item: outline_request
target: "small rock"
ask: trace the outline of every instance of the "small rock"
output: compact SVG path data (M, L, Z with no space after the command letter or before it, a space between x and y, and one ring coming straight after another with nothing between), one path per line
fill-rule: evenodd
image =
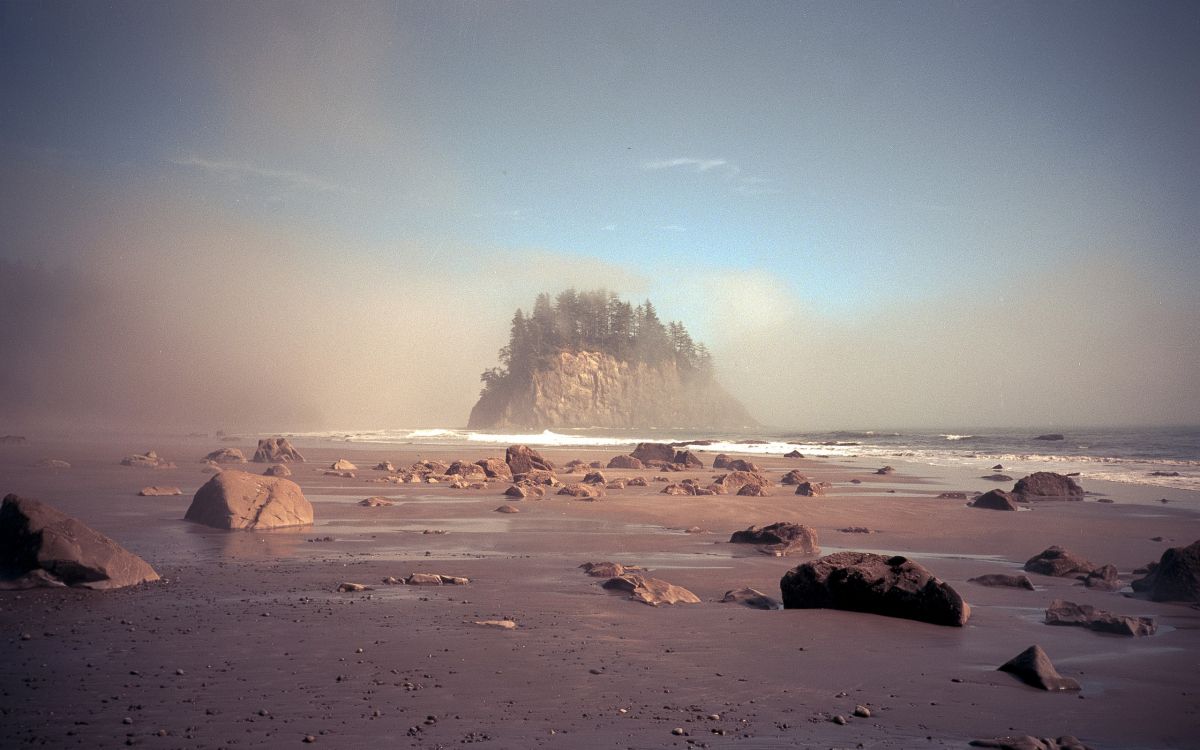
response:
M861 705L857 705L854 710L854 716L862 718L870 718L872 714L870 710L865 706Z
M488 620L474 621L474 624L487 627L509 630L514 629L518 626L514 621L505 619L506 620Z

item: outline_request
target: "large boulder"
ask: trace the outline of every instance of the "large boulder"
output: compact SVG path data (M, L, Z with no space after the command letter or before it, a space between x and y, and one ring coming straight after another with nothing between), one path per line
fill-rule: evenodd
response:
M293 446L287 438L279 437L259 439L257 449L252 458L253 462L265 463L305 462L305 460L301 453Z
M201 462L208 461L219 464L247 463L247 460L241 450L236 448L222 448L213 451L206 455Z
M644 463L651 461L661 461L669 463L673 463L677 451L671 446L664 443L639 443L631 454L632 457L637 459Z
M512 471L507 463L500 458L490 457L474 462L481 467L488 478L496 479L511 480L513 475Z
M922 566L902 556L889 557L871 553L848 551L829 555L798 566L784 574L780 584L785 608L829 608L871 613L949 626L964 626L970 615L970 607L954 589L934 576Z
M802 473L797 469L793 469L785 474L781 479L781 484L787 486L794 486L806 481L808 481L808 477Z
M1028 648L999 667L998 670L1012 674L1030 686L1049 691L1077 691L1081 689L1079 683L1071 678L1064 677L1057 672L1045 651L1037 644Z
M1003 490L992 490L977 497L970 505L971 507L978 508L1005 511L1017 511L1018 507L1011 495Z
M554 467L535 450L525 445L512 445L506 450L505 461L513 475L525 474L535 469L545 471L552 472Z
M697 604L701 601L695 594L684 588L669 583L663 580L636 574L625 574L608 579L602 586L607 589L628 592L630 599L654 606L665 604Z
M1052 625L1078 626L1097 631L1127 636L1145 636L1152 635L1158 630L1154 618L1113 614L1104 610L1098 610L1094 606L1055 599L1045 611L1045 623Z
M221 529L259 530L312 524L314 518L312 506L296 483L284 478L261 476L234 470L226 470L214 476L197 491L185 515L186 520Z
M732 471L715 478L709 488L718 494L737 494L745 485L752 485L760 487L771 487L771 481L761 473L744 471Z
M1159 562L1146 577L1131 582L1135 591L1147 593L1153 601L1173 601L1196 602L1200 601L1200 539L1186 547L1170 548L1164 551Z
M159 576L150 565L112 540L81 522L39 501L8 494L0 505L0 587L21 587L25 585L62 585L101 589L112 589L158 580Z
M817 541L817 533L815 529L799 524L781 521L762 527L753 525L745 530L736 531L731 535L730 542L764 545L769 551L785 554L813 555L821 553Z
M284 477L284 478L292 476L290 468L283 464L273 464L265 469L263 473L264 476L279 477Z
M1096 568L1097 566L1083 558L1055 544L1027 561L1024 565L1025 571L1056 577L1063 577L1075 574L1086 575Z
M646 468L641 460L628 455L619 455L612 458L608 463L606 468L611 469L631 469L638 470Z
M1036 472L1017 481L1013 489L1013 494L1025 500L1083 500L1084 491L1071 477L1051 472Z

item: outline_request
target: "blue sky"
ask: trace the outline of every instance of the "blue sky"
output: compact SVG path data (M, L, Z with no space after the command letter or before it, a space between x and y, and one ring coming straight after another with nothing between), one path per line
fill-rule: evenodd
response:
M14 2L0 2L0 152L9 176L0 187L1 256L83 268L145 267L139 253L170 258L172 248L148 239L220 224L241 227L245 259L432 270L430 265L505 280L502 288L449 287L477 320L499 319L547 286L609 284L630 295L658 298L724 355L726 380L748 377L729 361L771 352L785 368L805 355L807 341L785 351L748 349L746 342L770 331L744 329L713 309L741 309L749 327L829 323L811 333L867 342L866 328L935 308L956 311L966 329L998 322L968 302L1022 294L1026 278L1069 277L1071 315L1056 317L1039 297L1049 332L1075 316L1114 328L1093 292L1122 280L1152 295L1120 320L1152 313L1175 326L1195 309L1200 261L1200 11L1194 3L286 3ZM1176 371L1195 354L1191 342L1162 368L1180 385L1163 398L1179 400L1197 389ZM449 420L470 387L465 382L425 421ZM523 274L513 263L532 254L563 273ZM852 414L855 420L904 421L928 412L915 407L908 413ZM928 357L955 349L944 337L902 356ZM489 364L473 353L458 364L471 373ZM1169 412L1166 401L1144 411L1151 422ZM751 398L761 411L779 411L770 399ZM970 425L969 397L954 416ZM832 407L818 421L834 424L842 413ZM1070 364L1065 359L1049 372L1054 383ZM808 413L797 405L787 420L801 423ZM755 380L754 394L777 387ZM1045 387L1026 379L1021 393ZM1049 334L1035 342L1053 352ZM210 252L198 238L191 253Z

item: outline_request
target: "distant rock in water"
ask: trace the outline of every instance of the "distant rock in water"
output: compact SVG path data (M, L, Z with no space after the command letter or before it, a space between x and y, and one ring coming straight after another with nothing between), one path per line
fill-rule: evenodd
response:
M1061 441L1065 439L1063 434L1053 433L1039 435L1033 438L1034 440L1045 441Z
M484 388L467 421L470 429L520 428L537 430L564 427L734 429L757 425L742 405L716 382L711 356L704 346L695 342L680 322L662 323L650 301L635 307L604 291L581 292L569 289L554 300L540 294L529 317L519 309L513 318L510 339L501 352L501 366L483 372Z
M32 586L76 586L95 589L112 589L158 580L159 576L150 565L112 540L79 521L39 501L8 494L0 505L0 588L20 588Z

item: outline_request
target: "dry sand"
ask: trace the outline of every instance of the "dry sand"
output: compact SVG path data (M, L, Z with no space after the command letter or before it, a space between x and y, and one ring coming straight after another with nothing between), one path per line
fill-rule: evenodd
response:
M1124 578L1167 548L1200 540L1200 517L1193 493L1175 493L1167 506L1124 503L1129 488L1084 483L1117 502L1049 502L1019 514L970 509L961 501L934 498L942 490L990 490L995 484L962 476L934 478L933 469L892 461L897 473L878 477L866 462L754 458L776 478L791 467L835 485L826 497L802 498L777 485L769 497L670 497L657 494L662 485L611 491L597 503L562 497L519 501L520 514L497 514L505 483L482 490L372 483L376 461L412 464L416 450L299 443L310 462L291 466L317 514L315 527L271 532L219 532L181 521L192 494L207 478L199 459L217 446L253 451L253 445L191 441L153 445L38 444L0 448L0 490L41 498L111 537L154 564L164 582L112 592L57 590L0 592L0 747L103 747L133 744L160 748L289 747L311 736L320 747L440 747L477 743L496 748L665 747L964 747L970 739L1010 734L1077 735L1096 748L1195 748L1200 737L1200 609L1085 589L1074 580L1033 576L1037 591L984 588L966 580L985 573L1010 572L1050 544L1063 545L1098 563L1114 563ZM823 550L858 549L904 553L956 587L974 609L968 627L954 628L838 611L761 611L717 602L726 590L751 586L778 597L780 575L806 558L773 558L727 542L731 531L780 519L814 526ZM607 592L576 566L601 559L636 564L701 596L701 605L652 608ZM1041 624L1043 609L1058 596L1118 612L1158 617L1159 635L1134 639ZM1082 682L1082 694L1049 694L1022 685L994 668L1033 643L1042 644L1061 672ZM415 572L468 576L468 586L415 587L383 585L381 579ZM120 457L152 447L179 467L159 471L118 466ZM575 457L606 462L615 451L544 450L558 466ZM503 454L494 448L419 453L443 461ZM355 480L323 476L322 470L339 457L361 467ZM137 497L147 483L180 486L180 497ZM52 471L31 464L50 455L71 462L71 470ZM392 507L362 508L357 501L377 494L397 501ZM374 591L336 593L343 581L365 583ZM511 631L474 624L506 618L518 623ZM849 525L875 529L870 536L838 532ZM605 470L610 479L655 473ZM669 475L671 479L712 476L708 470ZM870 719L850 716L858 704L871 708ZM837 714L851 717L844 727L828 720Z

